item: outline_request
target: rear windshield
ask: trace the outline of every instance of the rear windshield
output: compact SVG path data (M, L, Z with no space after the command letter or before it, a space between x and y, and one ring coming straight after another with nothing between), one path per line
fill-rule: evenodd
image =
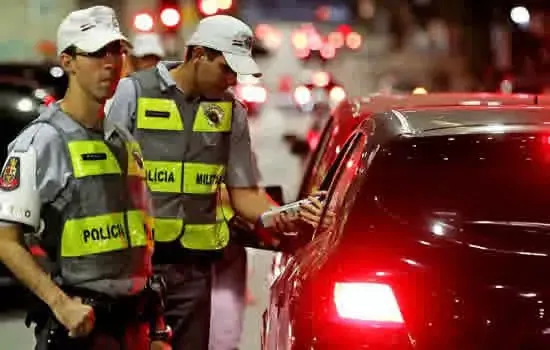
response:
M493 134L491 135L464 135L448 137L437 136L396 141L376 156L363 187L371 194L375 195L377 205L392 215L411 217L418 217L439 212L457 213L469 220L521 221L550 223L550 136L541 134Z

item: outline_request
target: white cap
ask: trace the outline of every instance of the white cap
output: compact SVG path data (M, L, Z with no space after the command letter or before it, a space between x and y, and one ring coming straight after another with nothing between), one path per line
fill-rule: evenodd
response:
M153 55L162 58L166 55L159 35L155 33L142 33L135 36L133 42L132 41L133 47L132 55L136 57L143 57L149 55Z
M253 33L250 27L243 22L231 16L225 15L215 15L202 19L199 23L195 31L186 44L188 46L200 46L210 48L222 52L228 64L237 74L248 75L261 76L260 69L253 59L251 54L254 37Z
M113 9L105 6L96 6L72 12L63 20L58 29L57 36L57 50L59 55L71 46L75 46L84 51L89 53L97 51L112 42L121 40L128 43L127 38L121 33L118 20Z

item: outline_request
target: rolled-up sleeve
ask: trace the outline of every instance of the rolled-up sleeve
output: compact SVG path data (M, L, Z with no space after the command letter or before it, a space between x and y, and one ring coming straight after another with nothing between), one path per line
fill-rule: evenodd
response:
M105 111L106 119L111 125L116 124L121 125L133 132L135 127L137 96L136 85L132 79L133 78L122 78L119 83L112 99L107 102L105 106ZM107 133L113 130L106 130Z
M240 188L253 187L258 186L258 181L259 175L257 169L257 165L251 147L251 142L246 109L240 103L236 102L233 114L229 159L225 182L228 187Z

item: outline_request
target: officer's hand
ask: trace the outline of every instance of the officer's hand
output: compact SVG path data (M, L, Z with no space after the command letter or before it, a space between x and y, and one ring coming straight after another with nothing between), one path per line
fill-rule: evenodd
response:
M168 343L163 341L154 341L152 342L151 343L150 350L172 350L172 346Z
M299 213L301 220L311 225L315 228L317 228L321 220L321 215L323 211L324 207L324 203L319 200L319 196L323 198L326 197L327 191L319 191L308 197L309 203L302 204Z
M277 215L273 218L274 224L274 231L280 234L291 233L296 232L297 230L297 226L292 218L290 218L286 215L287 214L283 212L278 215Z
M91 306L83 304L81 298L67 298L52 310L58 320L69 332L69 337L75 338L78 337L84 337L90 334L94 327L95 321L95 316L93 308Z

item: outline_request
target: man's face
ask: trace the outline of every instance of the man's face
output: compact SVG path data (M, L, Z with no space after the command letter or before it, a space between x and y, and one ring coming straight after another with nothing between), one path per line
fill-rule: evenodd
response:
M140 57L132 57L133 66L136 71L139 71L151 68L156 66L161 60L161 58L153 55L146 55L148 56Z
M228 88L235 85L237 81L237 75L228 65L223 55L219 55L210 59L199 59L197 63L196 74L196 79L199 91L205 98L216 99L221 98Z
M92 53L85 53L77 48L74 57L71 58L70 66L70 72L74 77L80 88L94 99L101 103L108 99L113 95L119 80L123 63L123 48L121 42L116 41L109 44L97 51Z

